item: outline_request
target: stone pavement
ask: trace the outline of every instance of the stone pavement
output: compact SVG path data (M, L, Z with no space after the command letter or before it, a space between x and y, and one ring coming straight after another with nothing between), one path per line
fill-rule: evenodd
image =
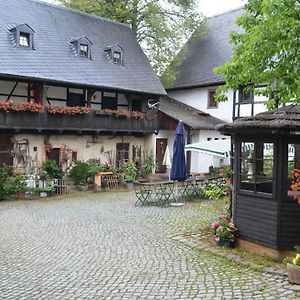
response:
M269 299L296 299L296 295L283 276L255 272L207 252L190 247L176 239L178 235L205 225L214 212L206 210L208 202L187 204L183 207L134 207L134 193L103 193L79 195L68 198L47 200L0 202L0 299L28 300L41 299L58 300L87 299Z

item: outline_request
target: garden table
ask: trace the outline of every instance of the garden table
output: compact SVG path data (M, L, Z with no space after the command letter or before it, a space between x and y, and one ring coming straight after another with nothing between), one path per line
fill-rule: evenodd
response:
M139 184L135 191L138 199L136 203L140 202L143 204L157 203L161 203L163 205L167 204L171 199L175 200L175 196L174 192L175 184L177 182L171 181L157 181L153 182L147 182L139 183Z

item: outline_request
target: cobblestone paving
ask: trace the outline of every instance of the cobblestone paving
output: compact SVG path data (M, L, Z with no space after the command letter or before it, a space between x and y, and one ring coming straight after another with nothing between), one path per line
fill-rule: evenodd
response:
M53 199L46 201L0 202L0 299L47 299L51 300L76 299L268 299L296 299L295 292L290 290L285 277L255 272L233 264L219 257L215 257L210 253L191 248L173 237L202 224L209 215L204 205L188 204L183 207L135 207L133 193L106 193L104 194L91 194L65 199Z

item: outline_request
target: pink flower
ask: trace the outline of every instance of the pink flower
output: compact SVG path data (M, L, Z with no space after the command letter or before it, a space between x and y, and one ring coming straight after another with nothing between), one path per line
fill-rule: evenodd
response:
M223 226L219 226L217 229L217 231L224 232L224 227Z
M219 224L217 222L213 222L212 225L212 229L214 229L218 228Z
M216 242L219 242L220 240L220 238L216 236L215 239Z
M220 216L221 219L225 219L225 215L222 213Z

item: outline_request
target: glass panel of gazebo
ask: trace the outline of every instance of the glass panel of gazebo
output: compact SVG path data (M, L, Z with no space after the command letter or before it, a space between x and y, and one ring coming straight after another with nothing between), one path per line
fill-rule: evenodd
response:
M274 143L265 143L261 141L247 142L246 141L241 143L240 168L240 174L239 178L240 182L240 190L245 190L250 191L255 193L259 192L271 194L273 193L273 178L274 156Z
M288 144L288 182L287 186L288 190L288 195L291 196L297 196L298 193L299 195L300 185L300 143L295 143L291 144Z

